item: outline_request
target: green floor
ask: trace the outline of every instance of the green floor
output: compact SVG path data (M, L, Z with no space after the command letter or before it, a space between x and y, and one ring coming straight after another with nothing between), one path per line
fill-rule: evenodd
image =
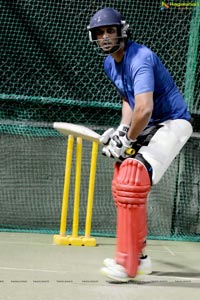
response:
M123 284L113 284L108 282L99 272L104 258L109 257L113 257L115 246L115 239L107 238L97 238L98 247L81 247L61 246L53 245L53 236L40 234L8 233L0 233L0 300L14 299L17 300L44 300L42 299L55 300L69 299L76 300L96 300L100 299L113 300L123 299L162 300L186 300L190 299L195 300L200 299L200 243L163 241L148 241L148 252L152 259L153 263L153 274L146 276L142 282Z

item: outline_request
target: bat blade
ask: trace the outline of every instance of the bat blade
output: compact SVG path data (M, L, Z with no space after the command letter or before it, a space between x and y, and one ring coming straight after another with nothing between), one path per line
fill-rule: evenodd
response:
M82 125L72 124L73 123L59 122L54 122L53 124L53 128L57 130L60 133L64 135L72 135L76 137L80 137L87 140L92 141L99 142L100 135L94 131Z
M82 125L75 124L71 123L61 122L54 122L52 127L60 133L66 136L71 135L72 135L75 137L80 137L86 140L88 140L92 142L96 142L101 143L99 139L100 139L100 135L96 132ZM134 148L128 148L127 150L126 148L125 154L130 157L134 155L136 153Z

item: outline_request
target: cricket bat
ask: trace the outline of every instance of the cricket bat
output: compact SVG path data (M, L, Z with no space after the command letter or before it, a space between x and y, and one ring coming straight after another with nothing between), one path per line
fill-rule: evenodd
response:
M75 137L80 137L86 140L88 140L92 142L99 142L100 144L100 135L96 132L91 129L84 126L71 123L61 122L54 122L52 127L60 133L67 136L69 135L73 135ZM126 150L126 154L130 155L134 155L135 153L135 149L130 148Z

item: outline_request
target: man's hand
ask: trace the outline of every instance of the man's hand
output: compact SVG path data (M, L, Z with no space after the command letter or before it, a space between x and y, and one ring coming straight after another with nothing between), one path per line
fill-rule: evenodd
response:
M108 145L111 139L114 135L121 136L122 136L128 132L129 128L129 126L124 124L122 124L118 126L116 130L114 128L110 128L105 131L101 136L100 139L99 139L102 144L107 145Z
M122 137L127 134L128 130L129 130L129 126L124 124L122 124L118 126L116 130L113 129L115 128L110 128L104 132L100 138L100 142L104 144L105 146L102 150L102 154L109 157L115 157L111 154L109 144L113 137Z
M122 135L124 136L113 136L110 141L109 145L107 146L110 153L110 156L113 157L120 159L124 159L128 157L133 154L134 154L134 144L136 141L137 140L132 140L127 137L127 134Z
M115 132L114 128L110 128L104 132L101 136L99 140L100 142L101 143L105 145L108 145L111 139L111 136L112 138L114 132Z

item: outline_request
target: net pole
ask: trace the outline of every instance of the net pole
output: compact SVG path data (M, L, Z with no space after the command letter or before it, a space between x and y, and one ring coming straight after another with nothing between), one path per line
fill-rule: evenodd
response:
M194 95L195 85L195 80L197 64L198 50L199 39L200 19L200 0L196 0L197 5L194 9L190 25L189 40L188 52L187 57L186 75L185 80L185 87L184 96L187 102L190 112L192 112L194 103L195 103Z

